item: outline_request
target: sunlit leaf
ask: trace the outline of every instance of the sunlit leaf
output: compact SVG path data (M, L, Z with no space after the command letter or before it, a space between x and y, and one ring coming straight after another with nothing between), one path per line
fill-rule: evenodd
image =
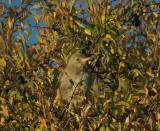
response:
M14 96L17 92L18 91L13 91L10 93L10 97Z
M154 74L150 72L146 72L148 76L149 75L150 77L154 77Z
M21 101L23 97L20 95L20 92L16 92L16 95L17 99Z
M6 67L6 62L4 58L0 58L0 67Z
M88 29L86 29L84 30L86 34L91 35L91 31Z
M0 92L0 128L7 131L10 130L67 130L104 130L108 131L113 130L150 130L159 129L159 121L160 119L158 102L160 101L159 96L160 76L159 39L159 3L152 1L127 1L121 0L117 2L114 0L106 1L98 0L76 1L78 0L33 1L21 0L19 4L12 4L13 0L1 0L0 11ZM77 51L87 56L92 56L92 60L87 63L81 75L77 73L73 75L74 79L71 77L75 70L68 73L65 68L71 55ZM75 89L78 94L73 90L69 92L65 94L71 93L76 104L68 110L69 101L62 100L60 85L61 73L66 73L66 89L70 78L72 85L82 80L82 83ZM92 76L92 80L87 80L86 71L90 72ZM92 85L89 90L86 85ZM83 87L87 92L82 92Z
M24 84L24 87L32 86L33 84L33 82L28 82Z
M158 122L156 127L156 131L159 131L160 129L160 122Z
M42 43L42 38L38 35L36 35L36 36L41 43Z
M140 74L139 75L143 76L141 72L137 69L132 69L131 72L136 73Z
M134 1L134 0L130 0L130 5L132 8Z
M12 3L12 0L9 0L9 4L11 7Z
M2 109L3 113L7 118L8 116L8 110L6 106L2 105L0 106ZM1 114L2 114L2 113L1 112Z
M78 21L75 21L77 25L81 27L82 28L84 28L82 24Z
M121 26L119 22L117 20L116 22L116 26L119 28L121 28Z
M123 101L118 102L116 105L120 105L123 106L121 105L128 107L129 107L131 106L127 103Z
M71 0L70 13L72 12L72 8L73 8L76 2L76 0Z
M32 9L30 10L37 8L41 7L40 6L40 3L36 2L38 3L36 4L30 8Z
M148 93L144 90L139 90L135 93L141 94L145 94Z
M108 39L113 39L111 35L110 34L106 34L105 38L106 37Z
M10 29L12 28L15 20L15 18L13 18L9 17L8 20L8 25Z
M113 110L114 115L117 115L118 114L118 110L116 109Z
M106 131L105 125L102 125L99 130L100 131Z
M129 93L126 99L126 102L130 101L132 97L132 96L131 92L130 95Z

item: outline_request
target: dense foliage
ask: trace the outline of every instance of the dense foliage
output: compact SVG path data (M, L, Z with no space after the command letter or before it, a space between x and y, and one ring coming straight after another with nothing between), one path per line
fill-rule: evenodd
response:
M108 130L160 130L160 41L160 17L159 12L160 8L160 4L153 0L122 0L88 0L84 1L80 0L23 0L13 6L12 0L8 0L9 4L2 0L0 2L0 130L41 130L45 131L52 130L99 130L103 131ZM87 64L94 77L94 84L91 91L93 100L88 102L81 107L77 107L76 111L69 111L64 107L60 107L56 95L56 91L58 87L58 75L63 69L70 55L76 51L77 49L89 56L93 55L93 60ZM36 36L37 42L33 43L29 42Z

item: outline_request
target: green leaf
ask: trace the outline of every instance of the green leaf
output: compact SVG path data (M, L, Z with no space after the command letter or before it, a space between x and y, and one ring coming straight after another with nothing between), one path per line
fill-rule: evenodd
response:
M130 101L132 97L132 96L131 92L130 95L129 93L126 99L126 102Z
M158 122L156 127L156 131L160 131L160 122Z
M10 93L10 97L14 96L17 92L18 91L13 91Z
M121 55L122 53L121 49L122 48L118 47L118 54Z
M68 39L68 37L66 36L62 36L64 37L60 37L59 41L66 39Z
M33 84L33 82L28 82L24 84L24 87L32 86Z
M95 26L96 25L86 22L83 24L87 27L85 28L92 32Z
M36 106L41 107L43 105L38 101L36 101L35 104Z
M107 77L106 78L102 80L105 82L110 83L111 81L111 79Z
M135 93L142 94L146 94L146 91L144 90L140 90Z
M100 60L101 63L104 68L105 70L107 66L106 66L102 60Z
M130 0L130 7L134 6L133 5L134 0Z
M106 55L106 59L107 63L108 64L110 60L110 56L108 55Z
M32 34L32 30L34 29L30 29L28 32L28 39Z
M106 128L104 124L100 127L99 131L106 131Z
M145 89L148 85L148 79L146 79L144 83L143 81L144 85L143 86Z
M126 87L126 80L124 78L120 78L120 83L119 83L122 87Z
M132 71L130 72L137 73L142 76L143 76L141 72L137 69L132 69L134 70L130 70Z
M159 86L160 84L160 78L156 78L155 81L156 81Z
M0 22L0 30L4 29L3 28L3 22Z
M120 105L123 106L121 105L129 107L130 105L127 103L123 101L118 102L116 105Z
M100 45L101 49L104 50L106 55L109 55L110 54L110 50L109 47L105 46L107 45L101 44Z
M23 97L21 96L19 92L16 92L16 98L21 101Z
M111 16L109 15L107 15L106 18L106 22L108 22L110 20Z
M115 115L119 114L118 113L118 110L117 109L113 109L114 116Z

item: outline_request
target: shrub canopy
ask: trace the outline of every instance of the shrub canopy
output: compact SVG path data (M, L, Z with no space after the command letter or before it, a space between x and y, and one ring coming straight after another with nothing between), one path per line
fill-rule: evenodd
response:
M9 130L59 130L94 130L98 129L102 131L109 130L125 130L130 129L135 130L160 130L160 76L160 54L159 43L160 36L159 29L160 17L159 13L160 5L157 1L144 0L122 0L118 1L112 0L88 0L84 1L68 0L22 0L17 5L13 5L12 0L9 0L9 5L3 0L0 3L0 129ZM56 98L56 91L58 87L58 75L66 64L69 56L77 50L89 56L93 55L93 60L87 64L94 78L94 84L91 91L93 101L91 101L71 112L65 108L61 108ZM34 41L36 36L37 41Z

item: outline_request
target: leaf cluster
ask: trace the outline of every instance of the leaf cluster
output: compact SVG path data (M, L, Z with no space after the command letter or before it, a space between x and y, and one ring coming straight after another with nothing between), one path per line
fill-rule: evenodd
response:
M128 1L120 0L119 2L102 0L89 0L85 1L67 0L63 1L57 0L40 0L21 0L20 5L12 6L12 0L9 0L9 6L3 1L0 2L0 130L41 130L45 131L52 130L98 130L102 131L109 130L160 130L160 95L160 52L159 47L160 43L159 26L159 16L160 4L155 1L127 0ZM91 71L94 78L94 83L90 92L92 95L92 100L85 101L84 105L76 108L72 111L67 111L67 104L62 107L58 100L57 102L58 76L65 66L70 55L76 51L77 49L87 56L93 56L93 60L88 63L88 69ZM36 42L30 42L34 37L38 38Z

